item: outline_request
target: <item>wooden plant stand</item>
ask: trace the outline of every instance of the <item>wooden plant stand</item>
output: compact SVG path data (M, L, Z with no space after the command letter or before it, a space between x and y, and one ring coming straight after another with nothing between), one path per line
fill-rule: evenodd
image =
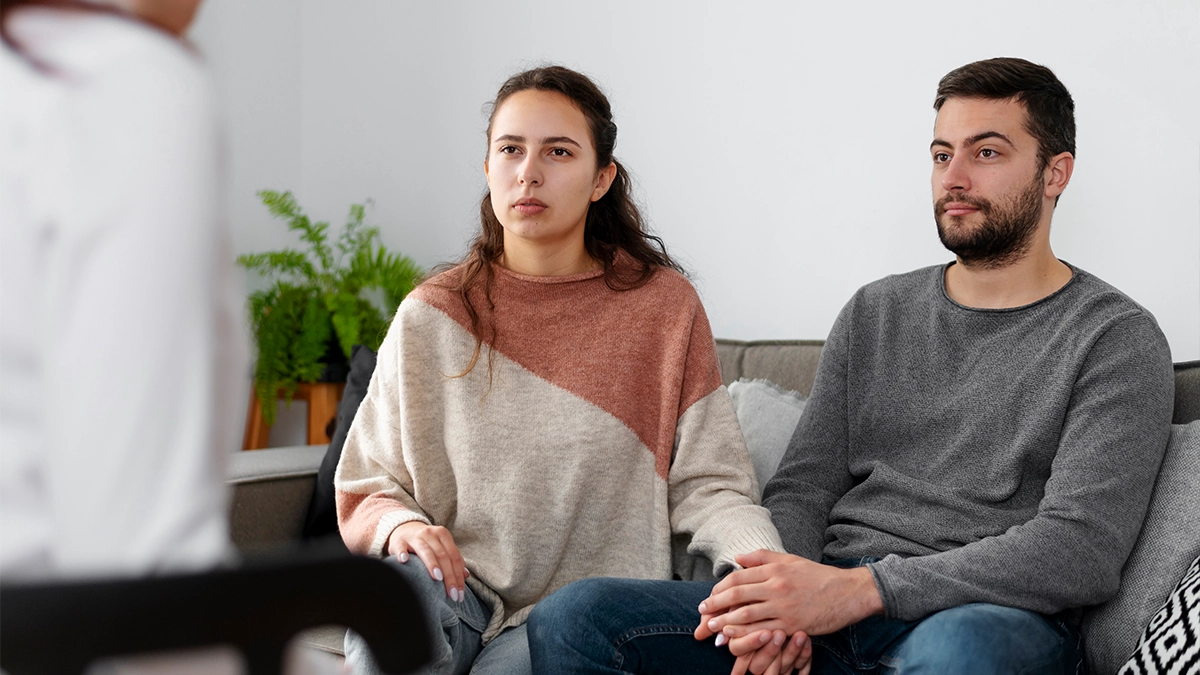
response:
M332 439L325 433L330 421L336 417L338 405L345 387L345 383L300 383L297 388L292 400L308 401L307 428L307 441L308 445L327 444ZM268 445L270 426L264 422L258 397L252 387L250 395L244 437L243 450L265 449ZM283 398L282 389L277 397Z

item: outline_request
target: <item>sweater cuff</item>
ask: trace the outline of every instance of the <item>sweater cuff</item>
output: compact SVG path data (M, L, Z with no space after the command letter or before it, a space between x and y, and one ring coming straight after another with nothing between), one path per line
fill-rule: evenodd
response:
M407 522L418 521L430 524L427 517L417 512L405 510L397 510L386 513L381 517L377 526L375 536L367 552L367 556L378 557L386 557L386 546L392 532L399 526Z
M906 617L901 610L900 587L904 587L904 582L889 574L890 567L903 558L895 554L887 555L883 560L867 565L873 577L884 606L884 615L886 619L903 620L915 620Z
M786 552L778 533L774 527L751 526L738 529L730 533L730 537L720 549L713 563L713 573L719 578L730 572L741 568L734 560L735 555L752 552L762 549L782 553Z

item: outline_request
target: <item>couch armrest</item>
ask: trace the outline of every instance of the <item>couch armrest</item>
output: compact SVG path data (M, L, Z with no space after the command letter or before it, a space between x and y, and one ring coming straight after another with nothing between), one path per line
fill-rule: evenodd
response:
M299 541L315 484L317 472L328 446L322 445L273 448L232 453L230 460L228 481L232 488L230 531L232 541L241 551L257 551Z

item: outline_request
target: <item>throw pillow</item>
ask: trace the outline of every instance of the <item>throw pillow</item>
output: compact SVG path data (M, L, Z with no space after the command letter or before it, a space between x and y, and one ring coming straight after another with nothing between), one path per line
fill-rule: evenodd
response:
M1119 671L1119 675L1156 675L1160 673L1200 673L1200 557L1198 557L1162 608L1154 617L1145 631L1134 655Z
M333 479L351 423L367 391L376 363L376 353L364 345L355 345L352 350L347 383L338 407L335 431L318 471L316 483L306 519L303 534L307 539L338 533Z
M784 390L768 380L753 380L741 379L729 385L729 390L750 456L758 483L759 496L770 477L774 474L784 454L806 404L806 398L797 392Z
M1191 562L1200 555L1200 419L1185 425L1175 425L1156 482L1141 533L1122 572L1118 594L1109 601L1086 612L1083 620L1084 644L1089 670L1096 673L1115 673L1136 649L1141 631L1171 593L1175 581L1181 578Z

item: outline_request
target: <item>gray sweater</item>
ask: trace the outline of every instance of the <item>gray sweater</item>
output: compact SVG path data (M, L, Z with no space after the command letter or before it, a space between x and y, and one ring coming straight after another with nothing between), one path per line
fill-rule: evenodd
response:
M890 618L914 620L939 610L978 601L1052 613L1105 601L1117 591L1121 569L1136 539L1169 436L1174 395L1170 348L1151 314L1114 288L1076 267L1072 280L1056 293L1030 305L999 311L960 306L944 292L944 265L882 279L860 289L839 315L822 353L812 394L776 475L765 487L764 499L788 551L811 559L874 556L884 558L870 566Z

